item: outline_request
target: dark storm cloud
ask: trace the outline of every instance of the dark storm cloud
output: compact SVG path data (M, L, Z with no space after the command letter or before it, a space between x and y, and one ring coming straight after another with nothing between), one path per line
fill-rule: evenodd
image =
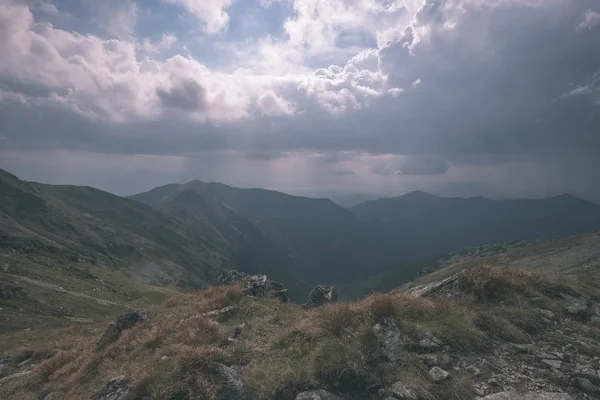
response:
M434 158L428 157L415 157L410 159L406 162L400 167L399 172L404 175L434 175L443 174L448 171L448 164L446 161Z
M206 107L207 103L206 96L206 89L194 80L189 79L187 80L181 80L176 86L166 89L162 88L158 88L156 92L162 104L166 108L174 108L186 111L203 111Z
M204 153L227 151L252 161L285 159L287 152L319 152L323 157L316 159L330 175L360 176L357 170L329 165L351 162L357 153L406 156L404 163L394 159L375 163L367 169L379 177L391 177L399 173L407 178L429 175L426 179L448 177L457 166L461 169L485 167L500 169L531 168L540 184L547 184L545 171L566 188L572 182L585 189L600 166L600 23L595 22L600 6L596 0L564 1L429 1L415 17L401 38L396 37L376 49L378 70L367 71L387 76L386 87L404 89L397 97L386 95L369 97L368 101L333 114L324 109L314 92L299 89L298 83L288 85L269 98L279 106L279 94L297 105L300 111L292 117L263 115L200 121L161 113L162 108L200 114L209 108L207 87L188 77L186 68L181 68L183 76L153 90L159 105L155 116L116 122L75 113L71 104L55 104L50 101L52 90L64 95L60 88L37 87L27 79L17 82L4 79L0 91L22 93L35 98L26 103L7 100L0 103L0 150L25 151L75 150L111 154L181 155L201 158ZM336 82L336 88L322 95L327 100L358 91L355 82ZM497 178L500 192L514 190L510 183ZM0 24L0 31L10 38L12 26ZM526 179L512 172L511 180ZM0 63L0 78L7 74ZM474 171L471 179L481 179Z

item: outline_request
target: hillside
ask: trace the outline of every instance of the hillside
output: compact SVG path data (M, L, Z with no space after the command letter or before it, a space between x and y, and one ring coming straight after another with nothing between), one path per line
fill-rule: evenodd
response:
M287 247L296 257L306 261L310 266L306 274L317 281L336 282L347 281L364 277L390 263L394 259L380 246L381 240L378 233L347 210L326 199L316 199L289 195L279 192L261 189L240 189L217 183L206 183L195 181L180 185L167 185L129 198L145 203L173 215L173 202L177 200L182 192L192 192L216 204L221 204L252 221L271 236ZM203 203L199 201L194 207L202 213ZM201 215L205 217L209 214L205 212Z
M567 400L600 398L598 361L600 328L600 268L545 271L534 269L478 266L455 274L443 283L385 294L376 294L357 302L329 304L319 308L304 309L296 304L245 296L244 285L220 286L167 300L162 304L130 315L131 322L120 335L106 336L107 323L53 330L37 329L0 336L1 371L0 389L5 399L36 399L41 398L113 400L142 399L269 400L365 400L386 399L469 400L482 397L487 400Z
M302 260L292 258L288 249L277 243L255 224L219 203L203 202L201 211L196 206L198 198L189 199L189 193L178 196L165 208L169 213L157 210L145 204L88 187L47 185L22 181L3 171L0 175L0 191L2 198L0 205L0 242L4 251L14 251L31 256L47 257L64 262L78 262L88 265L99 265L122 271L143 282L157 284L180 284L191 287L205 285L213 279L219 271L237 268L252 273L259 270L270 273L275 279L285 279L289 284L290 295L304 297L310 286L304 283ZM290 276L290 271L297 271L297 275Z
M349 209L360 218L371 223L387 241L387 247L400 246L404 251L404 259L416 260L438 254L458 251L466 247L491 243L561 237L583 233L600 227L600 206L569 195L564 195L538 200L491 200L480 197L468 198L443 198L420 192L414 192L403 196L366 202Z

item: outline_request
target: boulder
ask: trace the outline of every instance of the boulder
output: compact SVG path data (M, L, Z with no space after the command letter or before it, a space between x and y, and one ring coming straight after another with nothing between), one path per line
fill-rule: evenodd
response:
M429 350L434 350L439 348L444 344L441 340L431 333L427 332L422 335L420 342L419 340L419 345L422 349Z
M430 369L429 374L430 377L433 382L437 383L445 380L449 377L449 373L440 367L435 366Z
M303 306L308 308L317 307L336 302L338 297L337 290L335 286L327 285L318 285L310 292L308 300Z
M220 363L213 362L209 366L209 370L213 375L219 384L220 386L218 397L219 400L243 400L246 398L244 392L243 383L237 372L232 368Z
M119 376L111 379L100 389L92 396L92 400L124 400L128 395L131 389L132 380L128 377L123 376Z
M318 390L307 391L300 393L296 396L295 400L342 400L341 398L325 390L322 389Z
M405 385L401 382L395 382L390 388L386 389L384 395L391 398L401 400L418 400L417 395Z
M259 274L248 277L245 281L244 293L248 296L251 296L259 298L275 298L284 302L288 301L287 291L281 283L270 279L265 275Z
M217 283L221 285L230 285L236 283L241 282L247 279L248 275L246 273L235 270L225 271L220 273L217 277Z
M141 309L119 316L116 322L109 324L99 341L97 347L102 348L118 339L124 330L129 329L135 325L146 320L148 318L145 310Z
M373 329L373 332L380 346L382 356L392 362L396 361L401 357L403 342L400 333L400 331L394 320L388 317L383 317L380 322L375 325Z
M482 398L481 400L574 400L571 396L565 393L547 392L534 392L520 393L512 391L508 391L489 395Z

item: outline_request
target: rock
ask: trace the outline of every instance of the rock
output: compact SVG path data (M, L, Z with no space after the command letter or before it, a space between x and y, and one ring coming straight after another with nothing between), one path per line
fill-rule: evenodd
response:
M458 287L459 274L449 277L445 279L431 284L418 286L411 289L408 293L415 296L424 297L434 297L442 295L446 295L451 294L456 292Z
M8 381L14 379L19 378L30 374L33 372L30 370L25 370L2 378L0 379L0 383Z
M386 391L388 395L395 399L404 400L419 400L416 394L401 382L396 382Z
M473 376L478 376L482 373L481 372L478 367L477 367L473 365L470 365L464 370L468 373Z
M449 373L440 367L435 366L430 369L429 374L429 375L433 382L437 383L447 379L449 377Z
M97 346L98 348L102 348L118 339L124 330L129 329L135 325L148 319L146 311L141 309L119 316L116 322L110 324L100 339Z
M281 283L270 279L265 275L259 274L251 276L246 279L246 284L244 288L244 292L247 296L251 296L259 298L275 298L284 302L288 301L287 291Z
M584 391L589 392L597 392L599 388L595 386L589 379L582 377L576 377L572 379L571 384L576 387Z
M574 400L571 396L565 393L541 392L534 392L520 393L512 391L508 392L502 392L494 394L488 395L480 400Z
M223 364L214 362L209 365L209 370L220 384L218 399L221 400L244 400L245 396L243 388L243 382L234 369Z
M298 394L294 400L341 400L341 398L323 389L307 391Z
M235 328L234 334L234 338L236 339L239 339L246 328L246 324L244 323L240 324Z
M439 360L437 355L433 354L425 354L421 355L418 355L418 357L425 365L429 367L436 366L439 364Z
M247 278L248 276L246 273L235 270L225 271L220 273L217 277L217 283L221 285L230 285L236 283L241 282Z
M593 316L593 310L584 303L582 302L576 302L569 304L564 308L565 312L571 316L581 318L587 318Z
M443 342L435 336L429 332L425 332L422 336L421 340L419 342L419 346L424 349L429 350L436 349L440 348L443 344Z
M239 306L228 306L221 309L215 310L201 314L201 316L206 317L224 317L233 314L239 310Z
M35 360L32 358L30 358L23 361L18 364L18 367L22 367L27 366L33 364Z
M379 323L374 326L373 332L380 346L382 355L390 361L394 362L400 358L403 344L398 326L396 324L390 317L383 317Z
M337 290L334 286L328 285L318 285L310 292L308 300L303 306L309 308L313 307L317 307L336 302L338 297Z
M61 394L60 392L50 392L52 393L48 393L43 399L44 400L60 400L62 399Z
M535 349L535 347L531 344L518 344L510 343L509 346L511 349L518 353L523 353L532 354Z
M111 379L99 390L92 396L92 400L124 400L128 395L131 389L131 378L123 376L119 376Z
M540 310L540 314L546 318L550 320L553 320L555 317L555 313L549 310L542 310L544 309Z
M560 369L562 366L562 361L554 359L542 359L541 362L554 369Z

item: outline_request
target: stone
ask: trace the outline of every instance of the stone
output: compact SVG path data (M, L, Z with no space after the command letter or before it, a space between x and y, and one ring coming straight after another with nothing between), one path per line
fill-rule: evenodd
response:
M300 393L296 396L295 400L342 400L341 398L323 389L318 389L320 390L315 390L307 391Z
M394 320L388 317L383 317L379 323L374 326L373 332L380 346L381 354L388 360L393 362L398 360L401 355L403 343L401 338L400 331Z
M212 362L209 366L209 370L217 380L220 386L218 397L219 400L243 400L246 398L244 392L243 383L237 372L232 368L220 363Z
M49 393L45 396L44 396L43 400L58 400L60 399L59 395L60 396L58 392L53 392Z
M235 339L239 339L246 328L246 324L244 323L240 324L235 328L234 334L234 337Z
M269 279L266 275L258 274L246 278L245 282L244 293L248 296L259 298L275 298L286 303L289 300L287 292L282 283Z
M308 300L304 305L304 307L309 308L318 307L336 302L338 297L337 290L335 286L327 285L318 285L310 292Z
M531 344L517 344L511 343L509 345L511 349L518 353L531 353L535 350L535 346Z
M562 366L562 361L554 359L542 359L541 362L548 366L549 366L554 369L560 369Z
M105 332L104 332L97 345L99 349L117 340L121 335L124 330L129 329L135 325L148 319L148 317L145 310L140 309L123 315L117 318L116 322L109 324Z
M555 313L549 310L546 310L542 309L541 311L540 309L540 314L546 318L550 320L553 320L555 317Z
M564 309L566 313L570 315L570 316L582 318L591 317L593 313L592 309L585 304L581 302L576 302L567 305Z
M435 366L430 369L429 374L429 375L433 382L437 383L446 380L449 376L450 374L446 371L439 367Z
M240 282L246 279L248 276L246 273L235 270L225 271L220 273L217 277L217 283L221 285L229 285Z
M387 391L394 399L403 400L419 400L416 394L401 382L395 382Z
M470 365L464 370L468 373L473 376L479 376L481 373L480 369L477 367L473 365Z
M430 367L439 365L439 359L437 355L433 354L424 354L422 355L418 355L418 357L426 366Z
M132 381L131 378L124 376L120 376L111 379L100 389L92 396L92 400L124 400L128 395L131 389L131 385Z
M427 350L431 350L440 348L443 344L443 342L431 333L427 332L422 335L420 342L419 340L419 346L424 349Z
M574 400L571 396L565 393L547 392L534 392L520 393L512 391L508 391L489 395L482 398L481 400Z
M598 391L598 387L593 384L589 379L582 377L576 377L572 380L571 384L576 387L584 391L589 392L596 392Z
M233 314L239 310L239 306L228 306L221 309L215 310L201 314L202 317L224 317L229 316Z

